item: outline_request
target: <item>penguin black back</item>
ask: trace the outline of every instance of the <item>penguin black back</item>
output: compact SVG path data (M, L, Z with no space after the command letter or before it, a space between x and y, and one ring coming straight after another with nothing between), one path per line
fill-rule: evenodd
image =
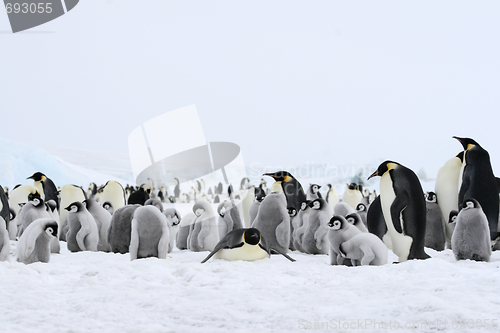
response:
M298 211L302 202L306 200L306 196L304 191L301 185L289 172L285 171L280 171L273 173L269 173L263 174L274 178L276 182L281 181L281 185L287 201L287 208L294 208Z

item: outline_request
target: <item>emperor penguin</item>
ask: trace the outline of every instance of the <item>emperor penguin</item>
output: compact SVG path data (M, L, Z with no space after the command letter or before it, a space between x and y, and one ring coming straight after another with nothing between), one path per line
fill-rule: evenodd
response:
M16 214L13 208L11 206L10 209L10 221L8 224L8 232L10 240L16 240L17 234L17 227Z
M69 229L66 236L68 250L72 252L87 251L91 251L96 252L99 241L99 232L95 220L88 211L83 203L79 201L75 201L65 208L68 212L67 218Z
M40 218L50 218L51 216L47 211L45 204L39 193L37 193L28 195L28 202L23 206L18 215L18 222L20 223L20 227L18 230L18 237L20 237L29 225L34 221Z
M242 228L233 230L224 236L218 243L214 249L202 262L203 264L213 256L217 259L223 259L232 261L237 260L252 261L271 257L270 256L270 250L265 239L258 229L252 228ZM288 259L293 262L294 260L284 253L283 255Z
M347 221L343 216L339 215L334 215L327 224L328 230L330 264L333 265L348 265L352 263L349 261L345 263L345 258L342 254L340 250L340 245L345 242L349 240L356 235L363 233L353 225L347 222Z
M61 198L60 207L68 207L72 203L77 201L82 202L87 199L86 193L81 186L69 184L67 184L62 187L60 192ZM66 241L66 232L63 231L67 229L66 215L67 216L69 212L65 209L61 209L59 213L60 222L62 223L61 227L60 238L61 240Z
M360 217L366 228L367 226L367 212L369 205L366 204L362 202L360 202L356 207L356 212ZM366 196L365 198L367 198Z
M435 187L435 192L443 217L443 221L448 221L449 215L452 210L458 210L458 200L460 171L462 167L463 159L463 152L450 159L439 169L436 180ZM451 248L451 239L453 231L453 225L445 223L446 237L446 248Z
M50 244L53 239L57 239L58 227L57 222L50 218L42 218L34 221L27 227L25 231L19 239L17 246L17 261L26 264L30 264L36 262L41 262L48 263L50 259Z
M392 250L392 246L391 239L389 235L385 219L383 213L379 194L373 201L370 205L367 212L367 228L369 232L374 234L381 239L388 248Z
M276 172L263 174L272 177L281 188L286 198L287 203L286 208L292 207L298 210L302 201L306 200L306 196L300 183L289 172L285 171L280 171ZM269 243L270 240L266 237Z
M295 251L296 250L293 243L294 241L293 237L294 235L294 226L293 222L295 218L296 218L298 213L295 208L289 208L288 211L288 213L290 217L290 237L289 248L291 251Z
M445 228L445 222L435 193L431 191L426 193L426 226L425 241L424 246L431 248L437 251L443 251L445 248L446 237Z
M310 205L311 211L309 217L309 222L300 245L306 253L313 254L327 254L329 249L328 232L327 224L332 216L333 214L331 209L327 202L321 197L310 202L309 207Z
M284 194L279 192L272 192L265 197L261 204L255 220L252 224L252 228L258 229L265 238L271 250L274 250L279 253L286 253L288 250L290 239L290 217L287 208L287 202Z
M381 176L380 185L380 190L381 206L391 240L393 252L399 257L399 262L414 259L426 259L430 257L424 251L426 219L426 209L425 200L422 188L417 176L413 171L396 162L390 161L385 161L378 168L368 179L377 176Z
M456 218L456 223L452 238L452 250L455 256L456 260L463 260L468 259L478 261L489 261L491 254L491 248L490 231L487 218L482 209L480 203L476 200L471 198L465 200L461 206L461 209Z
M179 199L180 197L180 186L179 179L177 178L175 178L175 182L174 195L175 199Z
M359 202L360 203L363 197L362 193L359 189L358 185L354 183L350 183L352 184L347 184L347 187L344 193L343 192L342 202L349 204L354 210Z
M161 259L166 259L169 247L170 235L167 217L155 207L150 205L140 207L135 210L131 225L131 229L130 256L132 260L143 258L154 257Z
M316 184L310 184L307 194L306 199L312 201L319 198L322 198L321 194L318 190L322 187L320 185Z
M113 215L114 211L114 209L111 203L107 201L105 202L103 202L102 205L103 208L111 214L109 215Z
M293 230L293 234L291 238L293 239L293 247L297 250L301 252L305 252L301 245L303 236L307 228L308 224L304 225L304 219L308 221L308 219L310 212L309 201L306 200L301 203L300 209L295 217L291 220Z
M10 244L9 233L4 219L0 215L0 262L3 261L8 261L10 252Z
M191 226L194 222L196 218L196 216L193 212L188 212L180 221L179 228L178 232L176 236L176 247L181 250L184 250L188 249L188 238Z
M109 180L104 186L102 193L100 202L104 203L108 202L113 209L114 212L121 207L125 206L126 202L125 192L122 185L118 182L113 180Z
M362 221L361 217L356 213L352 213L345 216L345 217L348 222L349 223L353 225L361 231L361 232L366 233L368 232L367 228L365 226Z
M206 251L212 251L220 240L214 211L211 205L206 200L200 199L195 204L192 209L193 213L197 216L191 227L189 235L188 244L190 250L195 252Z
M53 200L57 203L57 208L59 211L59 192L53 181L41 172L36 172L31 176L26 179L30 179L34 180L34 186L40 191L41 197L45 202L49 200Z
M51 253L60 253L60 244L59 239L60 227L59 227L61 224L59 218L59 213L57 209L57 206L54 200L51 199L46 202L45 201L46 210L51 219L52 219L57 222L58 227L57 231L58 233L55 238L53 238L50 242L50 249Z
M98 189L97 185L93 182L89 184L89 187L87 191L87 197L89 198L93 198L97 200L96 198L97 192L98 194Z
M91 214L95 221L98 229L99 239L98 245L97 247L98 251L107 252L111 252L110 246L108 242L107 235L109 227L110 226L112 217L110 213L105 209L93 198L90 198L86 200L85 199L84 203L89 213Z
M131 205L132 204L137 204L144 205L144 204L150 197L150 193L151 189L150 189L149 185L144 183L145 184L141 184L139 188L135 191L131 193L128 199L127 204Z
M152 205L156 207L158 209L163 213L164 211L163 205L161 201L159 199L153 198L155 199L151 198L147 200L146 200L144 204L145 206L148 205Z
M383 265L387 264L388 253L388 249L385 245L376 235L369 233L361 233L355 235L348 240L340 244L339 249L340 255L343 257L351 260L352 266L378 265Z
M472 139L468 138L453 137L461 143L464 149L464 157L463 166L461 172L458 201L460 203L472 198L478 201L482 209L488 220L490 231L491 242L495 245L499 236L498 228L499 210L499 193L497 185L497 181L493 173L488 152Z
M243 228L243 225L241 221L239 212L237 206L232 203L228 200L223 201L225 202L220 203L217 209L219 216L218 222L219 238L223 237L228 233L235 229Z
M129 252L131 232L131 224L134 213L137 208L142 206L137 204L135 205L126 205L120 208L113 213L110 225L108 229L107 236L108 243L113 253L119 253L124 254Z
M168 208L163 211L163 214L167 217L169 229L170 239L168 249L168 253L169 253L173 250L173 246L176 239L179 228L179 226L181 219L181 215L177 209L173 208Z
M328 203L332 209L332 212L334 207L339 201L339 198L337 193L331 184L327 184L328 188L328 191L326 195L325 199Z

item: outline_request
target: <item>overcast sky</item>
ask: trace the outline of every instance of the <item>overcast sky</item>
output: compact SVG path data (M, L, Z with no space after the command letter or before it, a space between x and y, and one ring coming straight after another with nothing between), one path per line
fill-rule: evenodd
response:
M207 141L230 141L241 147L246 164L274 165L368 163L378 158L395 160L415 170L425 167L429 176L434 176L441 165L461 150L461 145L452 136L472 137L490 152L494 168L500 173L499 121L500 95L500 1L140 1L82 0L72 11L53 21L22 33L12 34L5 11L0 10L0 88L1 136L26 143L128 153L128 135L140 124L163 113L192 104L196 105ZM183 137L169 137L169 128L165 128L165 139L174 144Z

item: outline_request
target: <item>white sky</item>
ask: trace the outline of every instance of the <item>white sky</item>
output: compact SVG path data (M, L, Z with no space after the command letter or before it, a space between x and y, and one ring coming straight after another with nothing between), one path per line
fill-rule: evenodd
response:
M461 150L461 145L452 136L472 137L491 153L493 167L500 171L499 125L500 82L500 1L490 1L146 1L82 0L72 11L56 20L22 33L12 34L5 11L0 10L0 101L2 136L21 142L128 153L127 140L131 131L145 121L169 111L192 104L196 104L207 141L230 141L241 147L246 164L273 165L295 165L310 162L338 164L349 163L365 164L378 158L395 160L415 170L425 167L429 176L434 176L441 165ZM165 127L165 139L173 143L181 138L168 137L169 129Z

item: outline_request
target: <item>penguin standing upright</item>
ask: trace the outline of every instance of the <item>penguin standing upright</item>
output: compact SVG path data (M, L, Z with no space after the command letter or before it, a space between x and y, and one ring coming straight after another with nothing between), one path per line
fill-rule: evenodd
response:
M94 219L98 228L99 240L97 250L105 252L110 252L110 247L107 238L107 234L111 221L112 217L110 213L92 198L90 198L84 201L87 209Z
M174 241L176 240L178 231L179 231L179 225L181 220L181 216L177 209L173 208L167 208L169 209L165 209L163 213L167 218L169 225L168 224L169 228L170 239L168 247L168 253L170 253L173 249Z
M321 187L320 185L316 184L310 184L307 194L307 200L311 200L312 201L322 197L321 192L320 194L319 190Z
M180 184L178 178L175 178L175 180L174 195L175 199L179 199L180 195Z
M42 195L43 192L43 196L41 196L44 201L53 200L56 202L57 208L59 211L59 198L58 196L59 192L53 181L40 172L36 172L31 176L26 179L33 179L35 184L34 184L39 190ZM42 190L38 187L39 185Z
M189 212L180 220L179 229L176 236L176 247L181 250L185 250L188 249L188 239L191 226L194 222L196 218L195 214L191 212Z
M327 184L328 188L328 191L326 195L325 199L328 203L332 209L332 212L334 207L339 201L339 199L338 195L335 190L332 186L331 184Z
M439 169L436 180L435 187L435 192L443 217L443 221L448 221L449 215L452 210L458 210L458 202L460 170L461 170L463 162L463 152L450 159ZM454 228L452 224L445 223L446 239L446 247L451 249L451 239Z
M460 203L472 198L478 201L488 220L491 240L494 247L498 240L499 234L498 229L499 207L499 196L497 184L497 180L494 176L488 152L472 139L468 138L453 137L461 143L464 149L464 157L458 201Z
M429 258L424 249L426 218L426 208L424 194L418 178L414 172L398 163L391 161L384 161L378 168L368 179L377 176L381 176L380 185L380 190L381 206L391 240L393 252L398 256L400 262L412 259L425 259Z
M192 251L196 252L205 251L213 251L220 239L214 212L212 207L208 201L201 199L196 202L192 209L193 213L197 216L191 227L188 239L188 248Z
M290 217L288 213L286 199L284 194L279 192L272 192L264 198L255 219L250 227L258 229L265 238L270 248L279 253L286 253L288 250L290 239Z
M437 195L431 191L426 193L426 224L427 222L426 228L425 241L424 245L437 251L443 251L445 248L446 237L445 228L445 220L444 222L441 209L437 200Z
M170 239L170 234L167 217L155 207L150 205L140 207L135 210L131 225L131 229L130 256L132 260L143 258L154 257L161 259L166 259L168 251Z
M224 202L220 203L217 209L219 216L218 222L219 234L219 238L223 238L225 235L235 229L243 228L243 225L241 221L239 212L237 206L232 204L229 200L225 200Z
M116 181L110 180L104 186L101 197L101 201L104 207L106 203L110 204L114 212L125 205L126 199L125 191L120 183Z
M276 183L280 184L284 194L286 198L287 206L286 208L294 208L298 211L302 202L306 200L306 196L300 183L289 172L285 171L279 171L274 173L269 173L263 174L271 177L275 179ZM266 238L269 243L269 239L266 236Z
M309 216L310 212L309 201L306 200L301 203L300 209L295 217L292 221L293 227L293 245L295 249L301 252L305 252L301 245L304 233L307 229Z
M18 217L18 221L20 225L18 232L18 237L20 237L29 225L34 221L40 218L50 218L51 216L47 211L46 207L43 200L38 192L34 194L29 194L28 198L28 202L24 205L19 213Z
M135 204L137 205L127 205L120 208L113 213L110 225L108 229L107 236L108 243L112 252L124 254L129 252L130 241L131 233L131 224L133 216L135 211L141 205Z
M327 254L329 249L328 245L329 243L327 235L328 235L328 229L327 224L333 214L331 208L325 200L321 198L319 198L312 201L309 205L311 209L308 226L304 234L301 246L306 253L313 254Z
M68 249L72 252L85 251L91 251L96 252L99 241L99 233L95 220L86 208L82 202L77 201L64 208L69 212L67 218L69 229L66 236Z
M10 228L10 224L11 218L10 220L11 213L8 198L2 186L0 186L0 203L1 207L0 211L0 215L4 220L6 224L6 226L7 232Z
M67 184L61 188L61 198L60 207L68 207L72 203L76 201L82 202L87 199L86 193L83 188L77 185ZM60 221L62 224L60 228L59 234L60 240L66 241L67 225L66 216L68 215L68 211L65 209L61 209L59 213L60 215Z

